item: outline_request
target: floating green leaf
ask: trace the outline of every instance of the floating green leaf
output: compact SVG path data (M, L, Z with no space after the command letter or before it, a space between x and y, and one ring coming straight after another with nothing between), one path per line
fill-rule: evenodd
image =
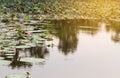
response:
M51 37L47 38L47 41L53 41L53 38L49 38Z
M36 58L28 57L24 57L26 58L21 58L20 61L25 62L31 62L35 63L36 62L45 62L45 59L41 58Z
M19 45L21 46L17 46L15 47L21 49L24 48L30 48L30 46L26 45Z
M14 56L7 56L4 58L8 58L13 59Z
M32 30L34 31L30 31L28 32L35 33L42 33L44 31L40 30L34 30L36 31Z
M8 65L12 62L6 60L0 60L0 65Z
M9 74L11 75L7 75L6 78L26 78L28 77L24 74Z
M32 43L27 43L29 44L25 44L31 47L36 47L36 44Z
M9 54L7 53L14 54L14 51L7 51L6 49L5 53L6 53Z
M4 54L7 56L14 56L16 54Z

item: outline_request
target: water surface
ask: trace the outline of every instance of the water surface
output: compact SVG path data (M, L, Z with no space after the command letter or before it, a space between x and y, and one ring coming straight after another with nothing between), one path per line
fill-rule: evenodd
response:
M41 63L32 63L34 64L28 63L14 63L8 66L0 66L0 74L1 78L3 78L8 74L24 73L28 71L29 72L31 73L31 78L120 78L120 60L119 62L120 56L120 30L120 23L118 22L107 21L95 20L86 20L80 19L82 20L60 20L52 21L52 26L53 26L50 30L52 29L53 34L52 32L53 41L47 42L45 43L48 44L54 44L54 46L52 47L40 47L35 49L35 48L25 51L26 52L26 56L32 57L36 57L45 58L47 62Z

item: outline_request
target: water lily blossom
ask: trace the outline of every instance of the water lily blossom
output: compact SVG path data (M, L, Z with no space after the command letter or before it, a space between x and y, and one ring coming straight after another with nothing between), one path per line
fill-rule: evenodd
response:
M16 48L12 49L14 50L14 53L16 53Z
M30 33L29 31L27 34L27 37L31 37L32 35L31 31Z

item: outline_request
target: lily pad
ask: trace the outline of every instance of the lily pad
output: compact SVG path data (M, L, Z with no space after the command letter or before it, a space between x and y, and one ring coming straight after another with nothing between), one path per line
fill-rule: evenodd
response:
M32 48L30 46L26 45L19 45L21 46L17 46L15 47L21 49L24 48Z
M12 56L7 56L5 58L13 59L12 58L14 57Z
M36 41L37 44L44 44L44 42L40 41Z
M14 53L14 51L5 51L5 53L15 54Z
M20 40L26 43L28 43L30 41L28 40Z
M7 75L6 78L26 78L28 77L24 74L9 74L11 75Z
M51 37L47 38L47 41L53 41L53 38L49 38Z
M21 58L20 61L25 62L33 62L31 63L40 62L45 62L45 59L41 58L36 58L28 57L24 57L26 58Z
M32 43L27 43L29 44L25 44L31 47L36 47L36 44Z
M40 38L36 40L40 41L45 41L47 39Z
M16 54L4 54L7 56L14 56Z
M34 30L36 31L32 30L34 31L30 31L28 32L35 33L42 33L44 31L40 30Z
M6 60L0 60L0 65L8 65L12 62Z

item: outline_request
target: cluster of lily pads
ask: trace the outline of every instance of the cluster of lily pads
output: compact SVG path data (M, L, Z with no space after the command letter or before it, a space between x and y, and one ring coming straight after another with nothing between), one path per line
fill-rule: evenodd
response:
M3 16L0 16L1 17L0 22L0 66L4 66L9 65L13 62L14 58L17 53L19 49L23 49L35 47L41 46L45 47L48 46L44 43L47 41L51 41L52 39L50 35L48 30L46 30L46 25L47 23L43 20L41 19L45 18L44 16L34 15L30 15L20 14L22 13L18 14L17 13L15 14L10 14L4 15L3 13ZM17 61L31 63L36 63L36 62L38 63L45 62L45 59L43 58L26 57L20 57L20 59L17 59ZM25 74L10 74L5 77L7 78L25 78L29 77ZM10 60L5 60L8 59Z
M1 16L0 29L0 65L8 65L10 64L12 60L11 61L5 60L3 59L8 58L13 59L18 49L22 49L34 47L41 46L48 46L44 43L48 40L48 41L52 40L51 35L50 37L49 31L45 29L45 24L47 24L43 22L40 17L32 15L16 14L11 19L10 15L5 15ZM38 58L24 57L19 60L19 61L26 62L44 62L45 60L46 59ZM25 18L28 17L27 19Z

